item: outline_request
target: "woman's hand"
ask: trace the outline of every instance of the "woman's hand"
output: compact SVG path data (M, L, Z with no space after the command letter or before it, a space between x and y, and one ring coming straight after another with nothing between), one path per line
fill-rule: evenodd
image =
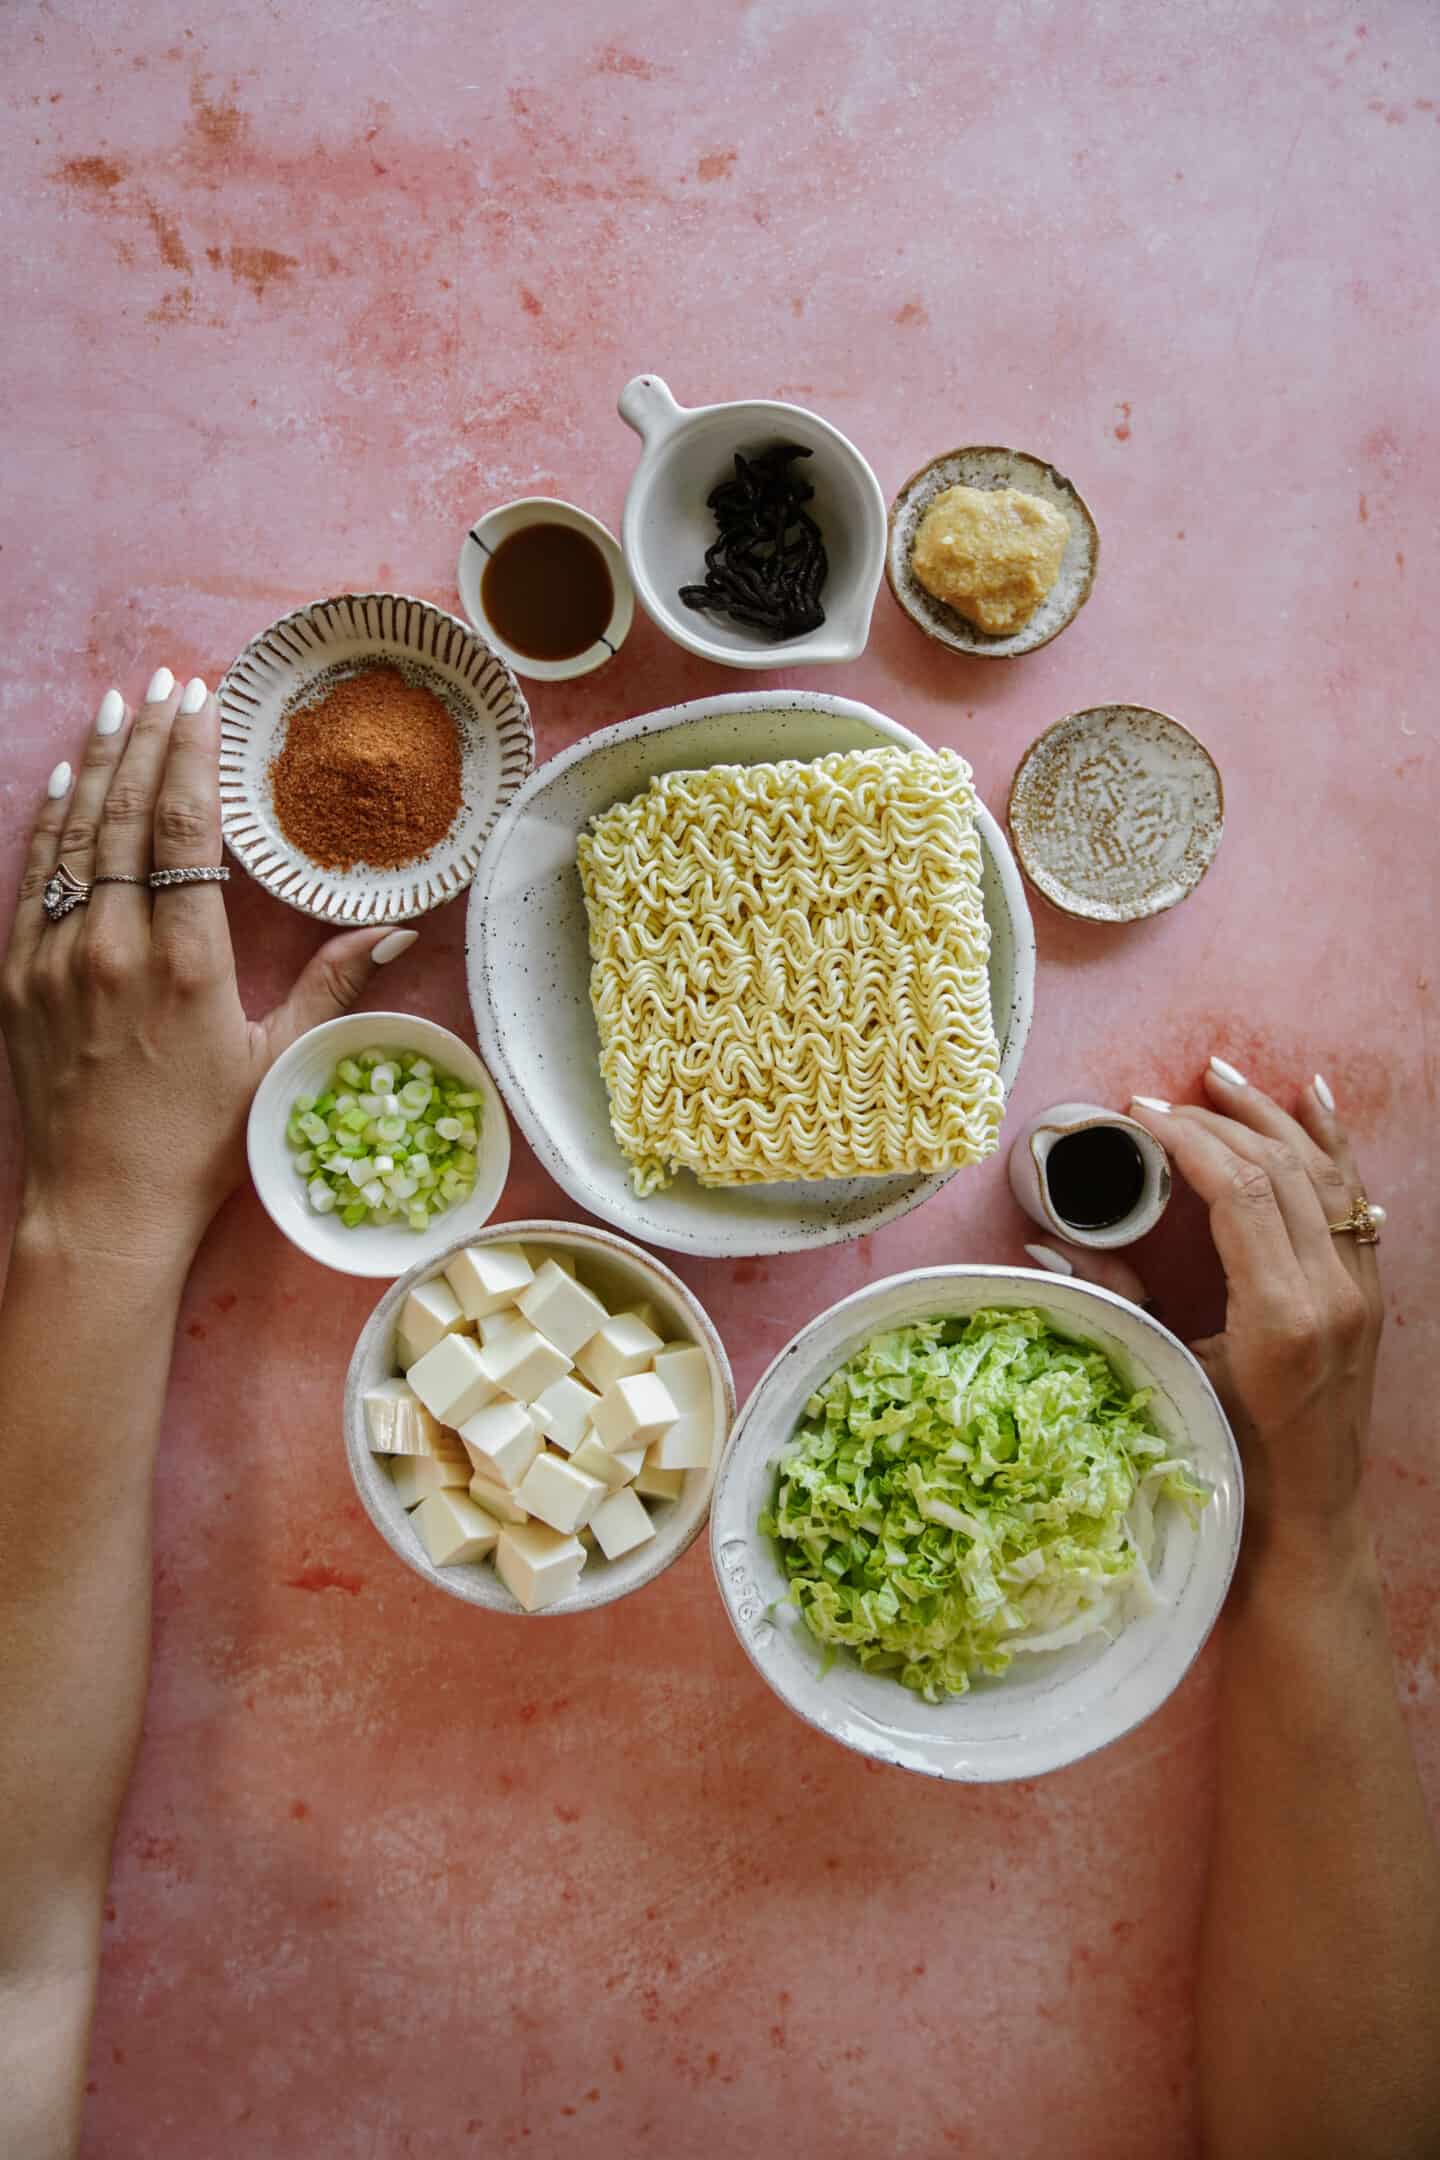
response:
M1346 1217L1364 1185L1322 1082L1304 1089L1294 1117L1217 1060L1205 1075L1213 1108L1172 1107L1141 1096L1130 1105L1206 1204L1228 1288L1224 1334L1194 1345L1245 1444L1248 1520L1262 1538L1329 1538L1353 1525L1383 1312L1375 1249L1328 1228ZM1116 1281L1112 1270L1075 1251L1072 1267L1132 1296L1139 1280Z
M330 939L313 957L283 1004L259 1022L248 1021L240 1004L221 886L212 883L150 891L143 883L107 883L57 925L44 917L42 890L60 860L83 882L101 876L143 879L151 869L221 863L217 706L197 677L182 692L162 667L133 720L117 691L106 693L74 784L68 763L57 767L31 841L0 985L0 1015L21 1110L27 1157L19 1236L53 1241L66 1249L185 1268L214 1212L242 1175L244 1123L253 1090L275 1056L303 1030L350 1007L379 965L413 944L415 932L359 930Z

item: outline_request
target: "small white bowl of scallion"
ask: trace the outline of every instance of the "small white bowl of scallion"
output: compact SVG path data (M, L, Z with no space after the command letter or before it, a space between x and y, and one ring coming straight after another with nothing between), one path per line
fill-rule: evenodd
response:
M486 1223L500 1199L509 1169L510 1131L498 1093L474 1049L441 1025L415 1016L384 1012L349 1015L314 1028L284 1052L264 1079L252 1103L247 1132L248 1163L259 1198L276 1226L307 1255L340 1272L372 1278L393 1278Z

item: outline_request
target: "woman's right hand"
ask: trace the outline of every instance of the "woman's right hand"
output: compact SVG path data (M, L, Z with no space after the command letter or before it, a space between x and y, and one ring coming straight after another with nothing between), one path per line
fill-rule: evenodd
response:
M1129 1109L1162 1143L1176 1168L1206 1203L1228 1290L1224 1333L1192 1346L1214 1383L1243 1443L1247 1476L1247 1514L1253 1535L1284 1543L1343 1535L1354 1523L1384 1306L1374 1248L1328 1226L1344 1219L1364 1187L1345 1134L1319 1086L1304 1089L1295 1116L1215 1062L1205 1076L1212 1107L1167 1106L1139 1097ZM1067 1255L1076 1273L1091 1275L1124 1292L1130 1287L1073 1251Z

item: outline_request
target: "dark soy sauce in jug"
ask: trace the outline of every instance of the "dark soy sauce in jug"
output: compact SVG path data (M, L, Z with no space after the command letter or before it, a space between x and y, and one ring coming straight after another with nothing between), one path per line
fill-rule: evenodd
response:
M588 534L550 520L522 527L498 542L481 578L481 605L500 638L522 657L559 662L585 652L605 632L614 608L613 584L604 555Z
M1121 1128L1097 1125L1064 1135L1052 1146L1044 1167L1051 1205L1057 1217L1081 1230L1101 1230L1117 1224L1134 1211L1144 1187L1144 1162L1134 1139Z

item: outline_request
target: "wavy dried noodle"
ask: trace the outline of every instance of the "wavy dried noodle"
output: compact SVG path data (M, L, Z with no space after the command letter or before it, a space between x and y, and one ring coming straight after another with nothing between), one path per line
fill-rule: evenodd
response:
M954 754L893 748L750 766L723 766L656 777L645 793L596 816L577 848L590 925L591 989L613 1130L640 1195L664 1187L681 1167L706 1186L942 1170L981 1160L996 1148L1003 1103L987 982L988 943L969 767Z

